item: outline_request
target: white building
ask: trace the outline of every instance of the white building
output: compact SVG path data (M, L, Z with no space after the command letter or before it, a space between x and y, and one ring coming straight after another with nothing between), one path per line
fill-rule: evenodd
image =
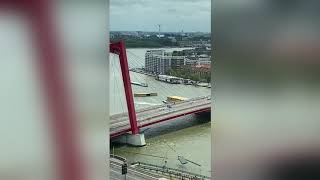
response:
M186 64L188 66L205 65L210 65L211 63L211 56L205 55L206 54L200 55L182 56L178 56L172 55L172 52L165 52L165 50L148 50L145 55L145 70L148 72L156 74L165 74L169 71L167 70L173 69L175 70L183 68Z
M171 67L171 56L170 54L165 52L165 50L148 50L145 55L145 70L152 73L159 74L165 74Z

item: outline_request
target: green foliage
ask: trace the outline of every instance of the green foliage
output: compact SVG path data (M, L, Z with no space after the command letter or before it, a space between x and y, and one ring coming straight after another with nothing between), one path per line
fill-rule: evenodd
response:
M194 73L193 74L190 68L188 67L183 67L185 68L174 70L172 69L168 70L166 74L173 76L174 76L186 79L190 79L194 81L198 81L203 80L207 82L209 82L211 81L211 77L210 74L203 75L199 76L201 75Z
M202 35L198 36L190 37L184 37L180 35L178 35L170 34L165 37L161 38L159 38L155 35L148 36L136 36L128 35L116 34L112 37L111 41L115 41L124 40L126 41L126 46L130 48L152 48L171 47L178 47L179 45L179 41L201 41L199 40L207 41L211 39L211 37ZM173 36L176 40L175 42L168 38L167 36ZM179 56L181 55L176 55Z
M184 51L173 51L172 54L172 56L184 56L185 55Z
M124 36L120 36L118 37L114 37L114 38L110 40L113 41L125 40L126 44L126 47L131 48L152 48L171 47L175 47L179 45L177 42L172 42L170 39L166 38L159 38L155 36L146 37L142 37Z
M207 41L211 40L211 37L209 36L204 36L203 35L199 36L190 37L187 39L194 41L200 40Z

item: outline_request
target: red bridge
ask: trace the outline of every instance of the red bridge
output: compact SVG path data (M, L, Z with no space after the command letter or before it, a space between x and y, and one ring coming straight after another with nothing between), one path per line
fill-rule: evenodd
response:
M110 137L112 138L117 137L121 135L127 134L127 135L124 141L127 143L134 145L145 145L144 135L140 134L140 128L144 127L165 121L172 120L179 117L187 115L201 112L210 111L211 105L211 96L205 96L191 99L177 103L168 105L159 105L146 108L140 109L136 111L135 109L133 96L130 77L128 62L126 53L126 49L124 41L112 43L110 45L110 52L118 55L119 57L123 83L124 83L124 87L128 112L114 115L111 116L110 129Z
M144 127L158 123L176 118L194 113L198 113L206 111L210 111L211 105L211 99L210 96L195 98L173 104L169 106L165 104L164 105L154 106L142 109L136 110L137 126L140 128ZM131 127L129 123L129 118L128 113L120 113L122 114L117 114L110 117L111 122L110 123L110 129L111 137L115 137L126 133L131 131Z

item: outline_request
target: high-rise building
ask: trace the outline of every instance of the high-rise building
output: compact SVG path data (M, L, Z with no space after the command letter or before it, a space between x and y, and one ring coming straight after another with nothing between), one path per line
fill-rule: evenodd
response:
M195 51L194 50L186 51L181 51L165 52L165 50L148 50L145 55L145 70L148 72L156 74L166 74L170 69L174 70L178 70L182 69L186 66L206 65L210 65L211 63L211 56L206 54L195 55Z
M165 74L171 67L171 57L170 53L165 52L165 50L148 50L145 55L145 69L148 73L149 72L157 74Z

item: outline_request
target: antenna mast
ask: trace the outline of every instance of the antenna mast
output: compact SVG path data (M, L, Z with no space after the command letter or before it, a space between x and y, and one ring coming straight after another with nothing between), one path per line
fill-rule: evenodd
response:
M162 25L158 24L158 36L160 39L161 26Z

